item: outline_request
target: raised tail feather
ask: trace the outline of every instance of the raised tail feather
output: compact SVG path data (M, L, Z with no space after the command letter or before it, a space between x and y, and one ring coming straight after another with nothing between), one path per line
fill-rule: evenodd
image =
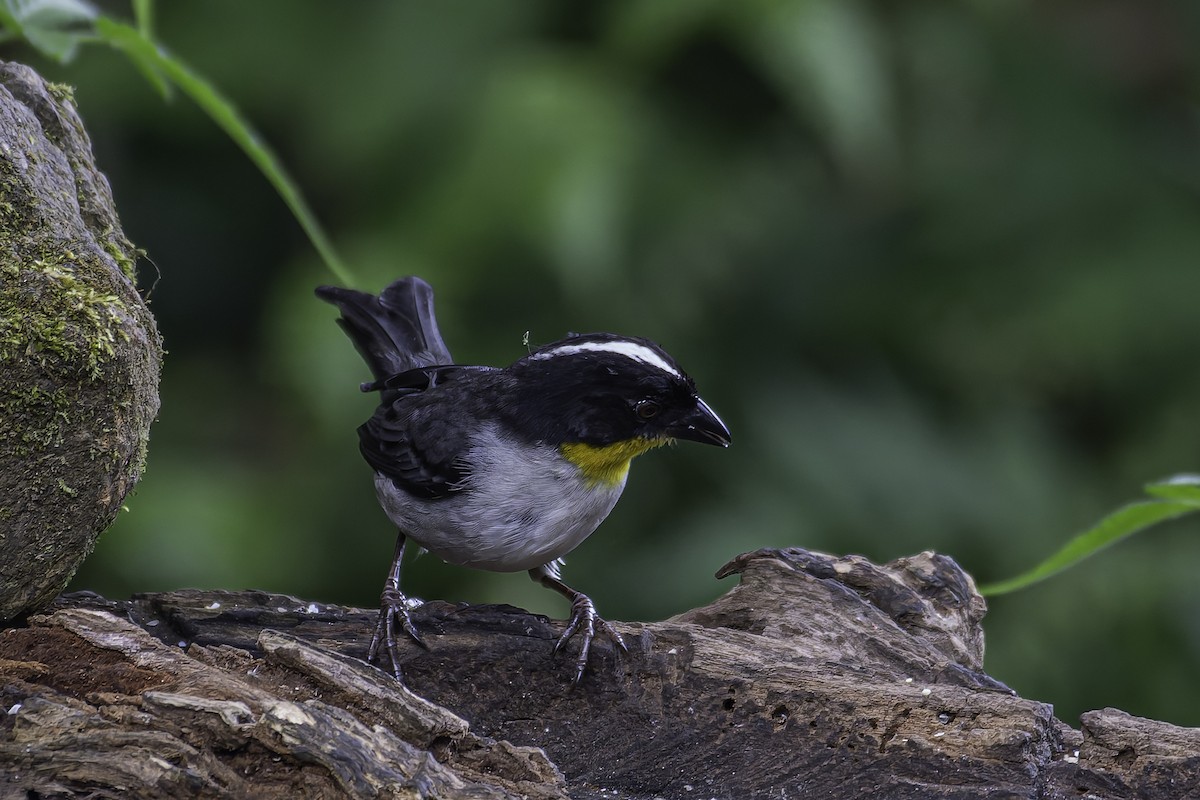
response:
M376 296L364 292L336 287L322 286L316 289L316 296L337 306L343 315L337 322L350 338L370 368L377 382L412 369L454 363L439 331L434 311L433 291L429 284L416 276L396 280Z

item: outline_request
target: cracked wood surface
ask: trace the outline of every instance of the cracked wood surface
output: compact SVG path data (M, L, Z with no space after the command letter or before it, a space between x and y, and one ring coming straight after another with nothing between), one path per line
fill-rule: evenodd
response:
M1047 704L1021 698L982 672L984 604L969 578L950 559L927 552L879 567L859 557L834 557L791 548L740 555L718 574L740 574L741 583L710 604L662 622L618 624L631 650L619 658L601 643L581 687L570 686L570 658L550 652L561 624L506 606L467 607L432 601L413 613L431 649L404 644L406 688L362 661L376 613L258 592L180 591L113 601L87 594L63 597L46 613L0 637L0 797L759 798L1079 798L1200 798L1200 732L1107 710L1085 713L1079 731L1059 721Z

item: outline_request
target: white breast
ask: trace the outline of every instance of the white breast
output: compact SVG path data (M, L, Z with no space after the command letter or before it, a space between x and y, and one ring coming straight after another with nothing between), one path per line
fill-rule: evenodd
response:
M501 572L530 570L566 555L591 534L607 516L623 492L624 480L614 486L588 486L576 468L559 455L556 448L539 448L502 441L494 428L489 426L463 457L471 475L462 490L436 500L419 499L396 487L386 476L376 473L377 494L386 514L409 538L450 564Z

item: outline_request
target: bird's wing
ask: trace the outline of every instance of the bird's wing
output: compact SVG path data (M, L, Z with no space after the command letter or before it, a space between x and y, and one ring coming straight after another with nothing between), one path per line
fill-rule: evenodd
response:
M370 419L359 428L360 449L366 461L378 472L390 478L401 488L419 497L434 499L446 496L463 488L470 471L465 455L471 443L471 432L479 422L482 397L454 379L467 375L478 377L480 372L492 369L464 367L452 370L429 370L428 381L422 389L417 379L422 370L414 370L396 382L403 386L403 394L394 401L381 405Z

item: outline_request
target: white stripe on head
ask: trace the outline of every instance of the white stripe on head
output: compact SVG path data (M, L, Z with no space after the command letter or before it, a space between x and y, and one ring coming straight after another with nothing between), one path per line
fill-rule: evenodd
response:
M678 378L682 377L680 372L652 348L637 342L626 340L610 340L606 341L593 341L578 343L568 343L535 354L531 357L538 360L586 352L607 352L625 356L642 363L656 367Z

